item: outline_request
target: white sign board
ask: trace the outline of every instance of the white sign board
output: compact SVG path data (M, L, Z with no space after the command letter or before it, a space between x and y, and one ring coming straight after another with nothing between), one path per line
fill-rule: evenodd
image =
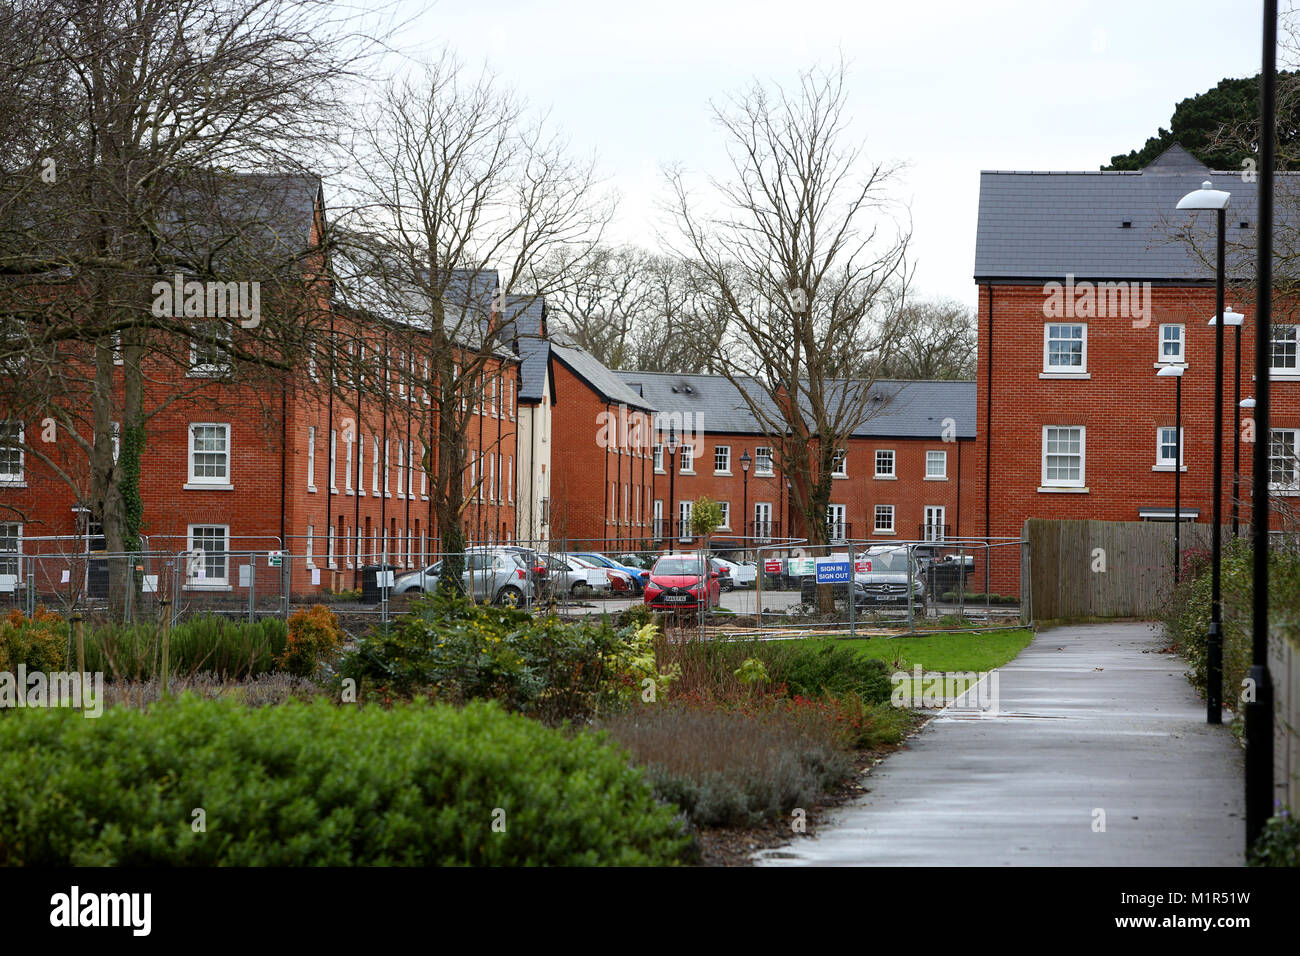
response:
M245 588L251 586L252 578L250 564L239 565L239 586Z

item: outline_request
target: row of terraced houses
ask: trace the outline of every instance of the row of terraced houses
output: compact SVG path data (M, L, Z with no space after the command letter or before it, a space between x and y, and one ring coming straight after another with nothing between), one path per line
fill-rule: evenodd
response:
M1228 220L1237 237L1254 228L1255 186L1207 168L1176 146L1142 171L1093 173L983 172L974 273L979 292L977 381L876 381L870 401L881 403L837 455L827 520L833 539L905 540L968 537L1018 537L1027 517L1168 521L1173 518L1174 384L1158 370L1183 364L1181 477L1184 520L1204 522L1210 517L1214 350L1212 270L1191 249L1168 236L1178 198L1209 180L1233 193ZM775 449L735 388L722 376L612 370L550 329L544 299L500 296L495 274L466 275L500 344L486 365L469 424L464 529L471 542L544 542L616 550L677 547L699 495L721 502L724 522L713 541L722 550L806 534ZM404 335L400 351L389 349L384 318L329 300L332 329L349 328L349 344L327 343L334 388L308 388L323 373L315 362L284 379L269 422L263 396L245 396L199 344L191 349L187 382L210 377L210 385L151 422L141 485L149 547L208 552L206 572L194 587L235 590L225 552L278 547L307 557L293 589L355 587L363 565L384 559L400 568L421 567L440 551L426 468L439 414L428 391L428 354ZM0 439L0 580L23 573L18 557L45 537L79 534L95 542L94 506L28 452L35 435L28 423L9 420ZM1300 366L1295 325L1277 317L1272 340L1273 413L1269 441L1272 485L1283 497L1300 493ZM309 246L322 229L325 206L319 180L283 177L301 218L296 235ZM1231 301L1246 316L1240 357L1230 343L1226 362L1240 362L1247 396L1254 364L1253 301ZM340 348L379 356L382 371L338 382L334 359ZM76 444L64 443L59 467L77 475ZM1248 496L1252 454L1242 452L1242 493ZM1224 418L1234 420L1230 388ZM1243 265L1230 278L1250 279Z

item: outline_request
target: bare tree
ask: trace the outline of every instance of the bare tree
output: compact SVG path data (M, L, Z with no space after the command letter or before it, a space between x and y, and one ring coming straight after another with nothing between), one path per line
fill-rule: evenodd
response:
M569 255L556 256L548 264L548 271L556 277L555 290L548 301L558 325L570 341L588 351L608 367L667 372L695 373L710 370L718 343L704 340L716 331L717 323L700 318L699 311L707 302L695 284L688 262L631 245L615 248L599 247L582 262L574 263Z
M908 274L906 261L909 233L886 215L890 205L885 189L896 170L864 161L861 147L847 142L845 65L805 72L794 89L770 92L756 84L714 112L727 141L732 167L728 180L711 179L712 193L704 206L691 194L682 170L669 170L673 211L683 250L710 305L705 312L718 326L716 368L733 384L776 448L811 545L828 543L827 510L835 455L850 435L886 403L871 400L876 369L859 367L859 376L846 379L856 357L889 355L899 334Z
M20 358L29 380L0 396L10 416L53 423L59 441L40 441L47 429L27 428L23 449L67 484L101 524L109 552L136 550L143 512L137 481L148 421L171 404L204 390L211 382L186 382L192 341L199 340L233 381L264 373L277 379L300 364L307 329L321 315L319 295L303 291L323 274L323 248L299 241L283 236L287 215L267 174L303 173L303 157L320 162L328 155L347 84L373 41L350 29L323 0L18 0L1 49L7 74L0 101L25 103L41 121L32 129L7 121L0 125L6 154L19 156L20 168L7 170L0 208L0 275L6 283L7 318L0 355ZM262 285L262 311L255 334L243 334L231 318L160 311L155 285L179 274L189 281ZM115 594L121 594L125 568L114 565ZM116 453L113 425L120 423L120 453Z
M897 339L892 345L893 351L882 357L874 371L882 378L912 380L952 380L971 379L975 378L977 338L975 313L971 308L953 299L910 301L902 308ZM873 372L868 358L867 374Z
M555 290L558 278L543 265L558 254L579 265L598 241L612 209L597 198L593 163L569 158L566 141L486 72L472 77L453 55L446 53L415 79L392 81L373 113L378 119L361 133L355 152L362 208L349 224L356 285L364 290L370 307L409 327L411 340L427 343L431 371L421 385L433 395L436 415L431 453L423 464L432 479L434 507L442 551L455 555L464 550L461 516L466 506L467 429L487 379L533 300ZM461 562L453 557L443 561L444 585L459 587Z

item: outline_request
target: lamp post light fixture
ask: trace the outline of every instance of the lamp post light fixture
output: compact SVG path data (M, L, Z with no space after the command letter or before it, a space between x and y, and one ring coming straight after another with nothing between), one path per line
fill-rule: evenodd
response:
M1174 533L1174 583L1179 585L1181 556L1180 549L1182 445L1181 424L1181 382L1186 365L1168 365L1157 371L1157 377L1176 377L1175 454L1173 468L1175 479Z
M670 497L668 517L668 546L671 551L672 533L675 521L675 490L676 456L679 444L675 431L675 425L670 424L670 430L666 447L670 460L669 468L670 482Z
M748 508L748 495L747 488L748 474L753 460L745 449L739 459L742 472L743 492L742 521L742 550L747 536Z
M1188 193L1177 204L1178 210L1214 210L1216 214L1217 236L1216 240L1215 317L1212 323L1215 329L1214 434L1212 527L1211 532L1212 590L1212 615L1207 640L1207 724L1221 723L1222 665L1221 601L1221 520L1223 393L1223 327L1230 320L1224 309L1225 263L1225 217L1230 198L1229 192L1213 189L1210 181L1204 181L1201 189ZM1176 506L1175 551L1179 561L1177 525L1180 521ZM1176 481L1181 467L1181 453L1175 463ZM1181 451L1181 432L1177 437ZM1178 582L1177 564L1174 583ZM1179 379L1179 393L1181 389L1181 373Z

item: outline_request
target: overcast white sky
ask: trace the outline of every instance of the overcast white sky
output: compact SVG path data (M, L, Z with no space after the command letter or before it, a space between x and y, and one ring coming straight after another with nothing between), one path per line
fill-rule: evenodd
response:
M406 0L399 13L417 20L395 40L405 51L428 54L447 44L471 64L487 63L535 106L547 107L580 152L595 151L601 170L622 196L614 238L651 245L665 194L660 164L676 161L701 172L726 172L720 137L710 120L709 102L756 79L789 83L802 68L835 62L841 52L852 63L850 108L871 159L906 163L898 191L911 209L918 293L977 301L972 280L980 169L1094 170L1115 154L1139 147L1161 126L1168 125L1176 101L1212 87L1223 77L1258 73L1262 8L1257 0L1210 3L1205 0L1023 0L880 2L873 0L658 0L630 5L601 0Z

